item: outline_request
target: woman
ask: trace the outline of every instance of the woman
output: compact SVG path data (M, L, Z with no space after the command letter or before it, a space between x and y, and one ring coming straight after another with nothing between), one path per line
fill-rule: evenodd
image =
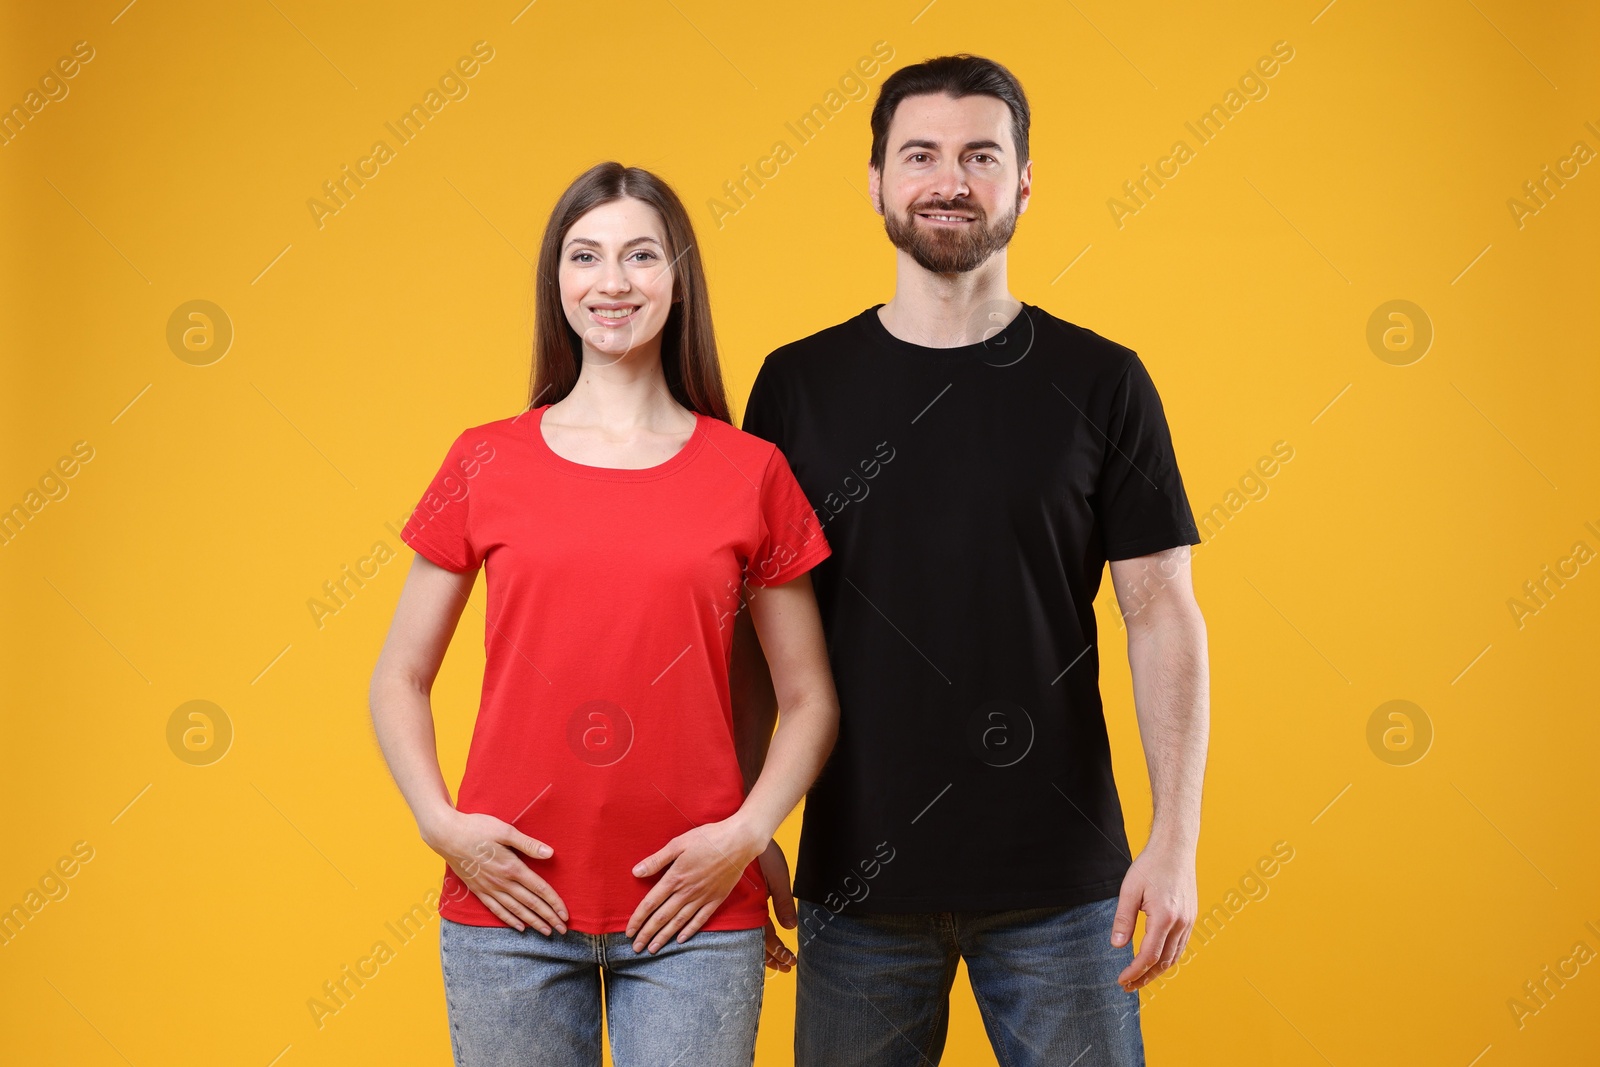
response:
M770 837L820 773L837 733L838 712L819 615L806 571L831 552L803 492L777 448L730 425L711 325L705 278L688 216L677 196L650 172L606 162L584 173L559 199L546 228L538 265L535 354L528 411L460 433L401 536L417 553L372 680L371 706L380 745L426 843L447 860L440 910L441 957L456 1064L600 1065L602 995L617 1067L750 1065L763 990L768 890L762 868L788 873ZM487 572L486 661L482 697L457 804L452 805L436 756L429 691L481 564ZM767 659L782 715L760 774L747 791L736 750L729 676L736 626L746 611Z

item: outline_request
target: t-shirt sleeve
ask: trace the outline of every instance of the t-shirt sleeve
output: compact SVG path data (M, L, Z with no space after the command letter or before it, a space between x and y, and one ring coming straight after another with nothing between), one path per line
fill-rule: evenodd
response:
M482 563L482 554L474 537L470 503L475 480L483 464L493 457L493 446L486 440L474 439L469 431L463 433L453 442L440 466L401 532L401 539L421 555L442 568L457 572L474 572Z
M753 384L746 405L741 430L778 445L780 449L784 447L781 397L779 393L780 387L777 374L769 357L762 365Z
M1114 390L1106 431L1106 458L1099 475L1097 496L1107 560L1134 558L1182 545L1201 543L1180 474L1169 429L1156 387L1141 360L1134 355Z
M763 587L781 585L799 576L830 555L831 550L813 509L780 449L774 447L760 483L758 525L759 543L747 562L745 580L750 586Z

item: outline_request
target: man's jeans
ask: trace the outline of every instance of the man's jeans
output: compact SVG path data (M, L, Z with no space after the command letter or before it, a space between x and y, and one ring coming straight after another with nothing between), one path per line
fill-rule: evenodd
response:
M939 1063L948 1031L948 997L960 958L966 961L970 983L1000 1067L1144 1067L1138 992L1125 992L1115 978L1133 960L1133 945L1113 949L1109 940L1118 898L1113 897L1077 906L1003 911L905 914L856 914L848 904L838 913L809 901L799 901L796 1067L928 1067Z
M625 933L545 935L531 927L521 932L506 926L482 927L457 923L440 916L440 950L454 1060L458 1067L601 1067L601 999L603 994L613 1061L619 1067L751 1067L764 988L764 930L701 930L682 945L673 938L655 954L634 951Z

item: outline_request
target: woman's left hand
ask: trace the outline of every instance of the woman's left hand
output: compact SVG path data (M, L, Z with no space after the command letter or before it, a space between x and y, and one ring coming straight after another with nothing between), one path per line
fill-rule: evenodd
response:
M694 828L670 840L665 847L640 862L632 871L637 877L648 878L659 872L665 872L635 910L625 930L637 952L647 947L654 954L676 934L680 943L688 940L712 915L746 872L746 868L766 850L768 839L755 837L742 823L729 819ZM766 886L759 886L765 898Z

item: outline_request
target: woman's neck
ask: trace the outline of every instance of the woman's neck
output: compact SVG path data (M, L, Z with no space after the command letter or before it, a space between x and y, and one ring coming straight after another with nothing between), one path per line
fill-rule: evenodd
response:
M622 433L637 430L671 433L682 428L688 411L670 394L658 353L653 360L636 349L620 361L606 365L600 355L587 353L577 381L569 394L550 406L559 421L569 425L591 425Z

